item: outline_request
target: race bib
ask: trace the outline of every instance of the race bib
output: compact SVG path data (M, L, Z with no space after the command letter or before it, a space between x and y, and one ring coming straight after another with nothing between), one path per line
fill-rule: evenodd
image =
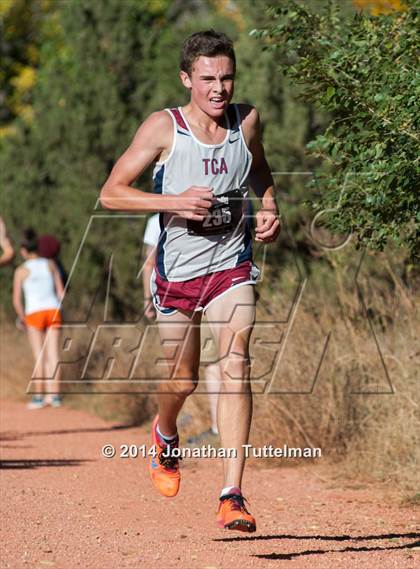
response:
M188 234L205 236L222 234L230 232L238 227L243 215L243 195L240 189L236 189L214 197L219 200L212 206L208 209L208 214L203 221L187 220L187 228Z

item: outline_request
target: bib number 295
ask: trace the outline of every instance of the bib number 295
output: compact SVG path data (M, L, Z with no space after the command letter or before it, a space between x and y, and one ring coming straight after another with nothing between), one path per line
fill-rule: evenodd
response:
M204 219L203 224L203 228L210 229L214 227L218 227L222 225L230 224L232 215L230 210L227 206L226 208L220 208L213 211Z

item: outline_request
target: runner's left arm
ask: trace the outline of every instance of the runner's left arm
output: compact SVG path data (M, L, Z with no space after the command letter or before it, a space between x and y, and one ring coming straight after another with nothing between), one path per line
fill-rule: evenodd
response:
M23 277L22 268L18 267L15 271L14 275L13 284L13 305L17 315L19 319L23 322L25 321L24 307L22 301L22 285Z
M270 169L266 160L264 150L262 143L260 122L258 113L254 107L250 107L250 109L243 121L243 128L247 141L248 145L253 157L249 178L250 184L255 193L261 200L261 208L256 216L256 241L267 243L273 241L278 237L281 228L279 218L279 213L275 197L275 189L273 180Z

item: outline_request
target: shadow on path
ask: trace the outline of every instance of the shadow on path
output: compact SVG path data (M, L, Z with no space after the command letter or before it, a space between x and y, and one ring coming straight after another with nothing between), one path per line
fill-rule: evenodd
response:
M330 541L356 541L377 540L401 538L420 538L420 533L414 532L409 533L393 533L374 535L361 536L341 535L332 536L326 535L290 535L286 534L253 536L246 536L226 538L217 538L212 541L232 542L243 541L259 541L281 539L306 540L311 540L316 539Z
M253 557L270 560L291 560L298 557L310 555L319 555L331 553L358 552L387 551L409 549L420 546L420 541L415 541L410 543L398 546L382 547L378 546L376 547L355 547L351 546L336 550L332 549L324 550L308 550L300 552L289 553L254 554Z
M76 459L29 459L27 460L0 460L0 469L34 469L44 467L78 466L85 462L92 462L91 460L87 460L83 459L80 460Z
M139 425L130 424L128 425L116 425L108 427L85 428L75 429L65 429L45 431L11 432L6 432L0 435L0 441L14 441L21 440L26 437L40 436L73 434L76 433L105 432L130 429L139 427Z

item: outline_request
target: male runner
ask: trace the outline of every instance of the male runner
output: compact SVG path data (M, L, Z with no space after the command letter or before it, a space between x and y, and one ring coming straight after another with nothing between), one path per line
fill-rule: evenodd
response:
M252 264L251 237L243 216L243 198L247 196L246 184L250 185L261 201L261 208L256 216L256 240L265 243L275 241L280 229L272 179L262 146L258 113L251 105L230 104L234 92L235 58L232 42L223 34L210 30L193 34L184 43L181 56L180 80L190 92L190 101L186 106L155 112L141 125L130 146L117 162L101 191L101 205L111 209L131 211L160 212L161 234L153 280L154 301L162 344L172 376L160 385L158 396L159 413L153 422L152 439L159 453L150 462L151 481L163 495L170 497L177 494L180 482L179 461L170 453L178 444L177 417L187 396L194 392L198 379L201 315L205 312L219 348L222 385L218 407L218 422L222 448L236 448L236 457L223 459L224 479L217 516L218 527L255 532L255 520L245 507L241 486L245 457L243 446L248 442L252 411L252 397L249 380L249 342L255 318L254 273ZM154 195L129 186L154 161Z

